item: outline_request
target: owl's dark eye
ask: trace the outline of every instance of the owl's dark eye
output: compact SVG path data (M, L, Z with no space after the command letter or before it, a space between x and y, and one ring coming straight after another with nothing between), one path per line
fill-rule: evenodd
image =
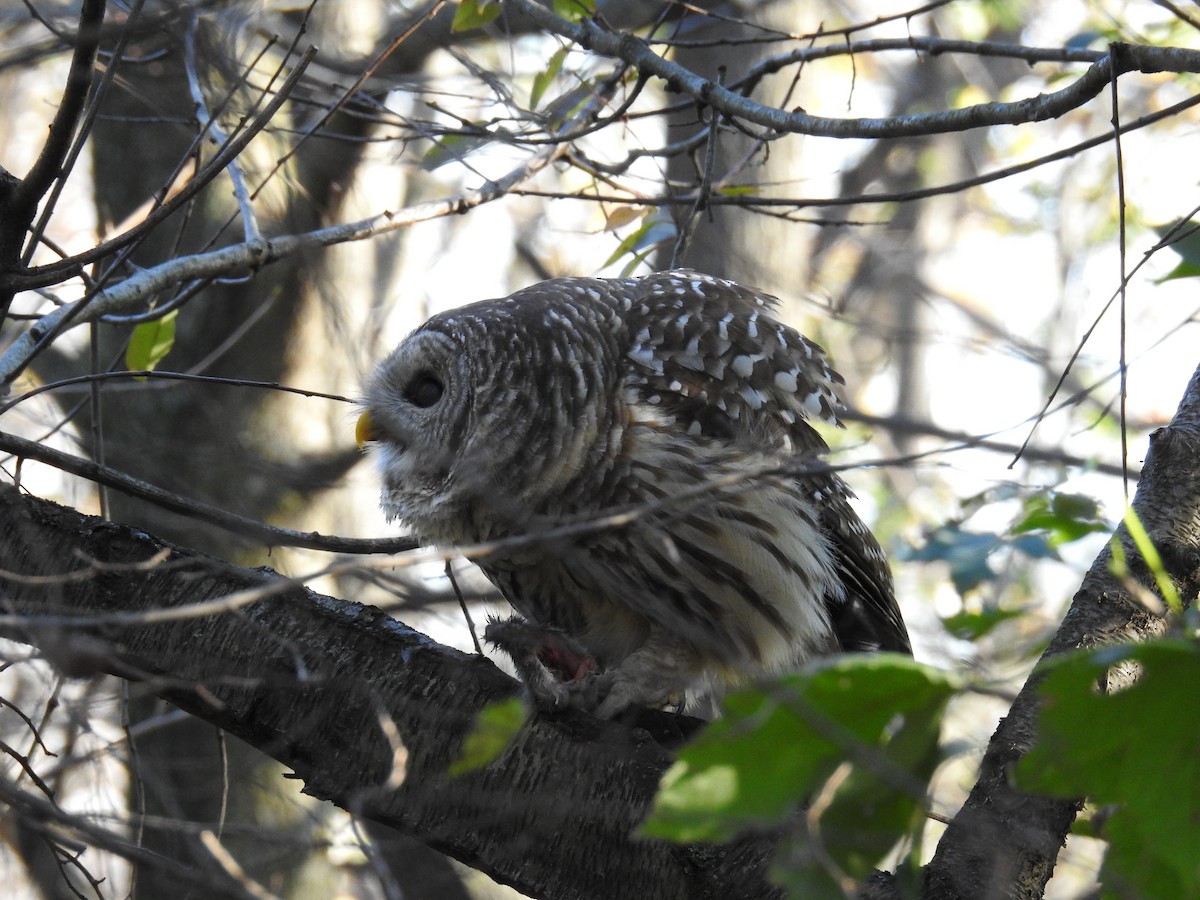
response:
M432 406L440 400L444 392L444 386L441 380L431 373L423 372L414 376L405 387L402 394L404 398L419 408L427 408Z

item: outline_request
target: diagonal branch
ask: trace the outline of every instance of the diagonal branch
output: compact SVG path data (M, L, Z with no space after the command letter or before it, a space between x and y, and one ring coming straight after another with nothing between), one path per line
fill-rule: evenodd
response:
M974 789L940 842L936 853L926 870L923 897L929 900L972 900L1040 898L1081 802L1022 793L1008 779L1013 766L1032 747L1039 702L1035 691L1048 661L1060 654L1105 643L1150 638L1164 633L1165 621L1139 603L1125 583L1108 571L1112 552L1106 547L1088 571L1056 636L991 739ZM1171 424L1154 433L1132 506L1161 555L1181 597L1195 598L1200 587L1197 577L1200 554L1200 371L1197 367ZM1123 524L1117 532L1129 561L1140 558ZM1110 682L1108 690L1121 687Z
M143 681L159 695L261 749L294 770L308 793L410 834L531 895L549 898L770 898L778 893L765 882L771 842L760 837L725 846L680 846L638 838L635 833L671 757L646 731L581 715L533 721L500 759L484 769L452 780L445 773L482 706L515 693L516 683L485 659L445 648L372 608L293 588L223 615L128 624L128 614L183 606L263 585L263 575L161 543L135 528L107 523L0 487L0 558L6 571L0 590L7 613L27 616L23 628L5 633L38 647L64 670L83 676L100 669ZM125 613L118 627L63 629L62 616L93 617L115 612ZM93 578L60 578L80 557L99 563ZM663 713L649 722L670 732L676 721Z
M143 270L119 283L90 297L56 309L42 317L18 338L0 358L0 385L8 385L24 370L40 345L53 335L68 327L94 321L104 316L131 311L158 292L185 282L232 275L252 270L308 250L353 241L364 240L434 218L461 213L504 196L516 185L530 178L564 152L567 145L556 145L533 157L501 178L453 197L420 203L395 212L387 211L362 220L330 226L309 232L240 243L209 252L177 257Z
M1075 81L1058 91L1012 102L989 102L939 112L876 118L838 118L813 115L799 109L788 111L758 103L659 55L647 42L630 33L613 32L594 20L585 18L575 22L566 20L535 0L504 0L509 5L547 29L595 53L624 60L643 73L663 79L669 90L683 93L729 117L783 133L795 133L836 138L894 138L947 133L991 126L1025 124L1059 117L1096 97L1116 76L1130 72L1200 72L1200 51L1183 48L1114 44Z
M311 249L371 238L430 219L458 214L503 197L566 153L580 123L587 120L619 84L620 78L613 78L607 88L597 91L555 133L556 140L502 176L448 198L420 203L395 212L389 210L368 218L302 233L247 241L212 251L179 257L141 271L114 286L43 315L0 356L0 397L46 343L70 327L134 309L158 292L180 284L249 271ZM152 216L122 236L69 260L9 276L9 281L27 289L54 283L83 263L158 222L181 204L187 189L159 208ZM228 164L246 144L248 136L230 142L205 167L206 173ZM315 51L309 50L274 102L255 121L265 124ZM255 134L260 126L246 129Z

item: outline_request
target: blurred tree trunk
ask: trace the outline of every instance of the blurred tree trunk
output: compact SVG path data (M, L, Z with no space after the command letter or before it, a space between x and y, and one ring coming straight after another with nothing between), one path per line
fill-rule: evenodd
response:
M259 520L279 520L284 509L299 515L305 498L338 475L355 459L351 453L305 459L288 456L285 448L302 446L296 418L276 413L277 393L174 382L168 389L102 391L102 443L92 451L110 465L164 487ZM212 865L211 856L199 843L194 824L218 832L223 812L228 833L221 838L251 877L282 896L320 898L335 892L334 872L310 853L321 825L320 816L297 816L294 799L281 804L272 794L291 794L273 762L238 740L226 740L209 724L191 719L141 737L131 749L134 766L132 809L165 826L146 825L143 843L151 851L198 865ZM166 362L171 369L286 384L296 363L320 348L296 346L302 318L311 312L323 262L319 256L299 255L270 267L250 281L209 285L179 312L176 343ZM93 132L96 202L106 225L120 223L165 187L196 133L196 122L179 120L179 112L194 109L184 68L182 20L178 29L166 30L138 44L144 63L124 66ZM361 119L342 115L334 126L350 139L309 141L284 172L273 177L255 206L265 233L300 232L331 222L338 216L341 186L352 181L364 145L354 139L370 127ZM184 228L157 228L133 254L131 262L147 265L202 247L231 218L216 245L244 239L228 173L220 175L198 198ZM136 522L179 543L248 563L265 561L219 531L116 494L109 505L115 520ZM229 111L218 107L237 76L230 48L239 40L232 11L223 27L199 30L196 56L210 111L229 127L249 98L246 88L234 92ZM304 118L319 116L321 107L277 119L280 137L264 132L239 159L252 190L291 144L286 124L303 129ZM156 869L141 869L136 880L137 897L199 897ZM119 365L131 326L100 327L99 365ZM354 48L326 4L308 25L317 42ZM161 713L163 701L140 692L130 700L129 718L135 722ZM240 826L267 822L290 832L290 841L264 841ZM359 15L372 11L366 4L354 4ZM130 140L130 121L136 121L137 140Z

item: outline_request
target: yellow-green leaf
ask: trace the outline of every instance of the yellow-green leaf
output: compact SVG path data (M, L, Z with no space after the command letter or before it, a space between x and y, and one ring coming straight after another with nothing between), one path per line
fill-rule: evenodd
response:
M500 14L499 0L460 0L458 7L451 25L451 32L459 32L466 31L483 26L495 19Z
M664 219L648 217L642 225L623 240L605 262L604 267L611 265L627 254L632 254L637 261L650 250L675 237L675 229L674 224Z
M537 74L534 78L531 93L531 107L536 109L547 89L560 72L568 51L568 47L564 46L553 54L545 70Z
M489 704L479 713L472 729L465 739L461 754L450 766L448 771L451 776L458 776L486 766L499 757L511 743L526 721L525 705L518 696Z
M726 185L728 186L719 187L714 193L720 196L730 197L751 196L757 196L760 192L760 187L755 185Z
M178 311L172 310L158 319L141 323L135 327L125 354L126 367L130 370L153 370L157 365L172 349L175 339L175 322Z
M448 163L462 160L477 149L484 146L493 140L492 136L473 134L447 134L438 139L434 145L423 155L420 166L427 171L432 171Z
M643 217L650 211L646 208L629 205L621 205L612 210L605 218L604 231L614 231L631 223Z
M595 13L595 0L553 0L553 9L556 14L571 21L576 21Z

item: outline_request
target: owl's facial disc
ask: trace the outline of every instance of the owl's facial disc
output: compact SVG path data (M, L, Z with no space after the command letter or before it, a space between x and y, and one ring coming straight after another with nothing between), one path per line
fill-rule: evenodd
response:
M427 449L443 440L445 428L452 422L459 398L455 395L454 386L464 380L458 376L459 358L452 341L443 334L419 331L403 342L378 368L368 384L367 395L367 415L370 421L369 438L389 443L400 450Z
M408 337L377 369L367 384L366 408L356 430L360 442L373 441L383 480L383 507L390 517L400 518L420 534L433 531L451 484L460 421L470 397L461 349L448 335L423 329Z

